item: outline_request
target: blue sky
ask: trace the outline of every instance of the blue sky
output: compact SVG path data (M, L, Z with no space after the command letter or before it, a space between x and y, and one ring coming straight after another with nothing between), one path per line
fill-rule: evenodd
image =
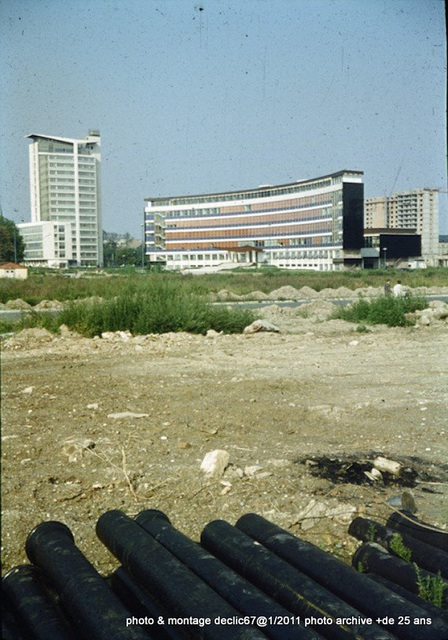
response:
M17 221L30 221L28 151L27 133L38 133L69 137L84 137L90 129L100 129L102 142L103 229L140 236L145 198L252 188L262 184L279 184L328 174L345 168L364 171L365 197L390 195L396 191L425 187L446 188L446 46L444 2L440 0L69 0L0 0L0 198L4 216ZM446 193L441 193L442 231L448 234Z

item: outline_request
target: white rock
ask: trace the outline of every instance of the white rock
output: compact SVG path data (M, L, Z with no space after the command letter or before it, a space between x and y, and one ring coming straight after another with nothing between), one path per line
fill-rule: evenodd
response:
M125 412L108 414L107 418L114 419L135 418L142 418L149 417L149 414L143 413L135 413L129 411Z
M341 522L350 522L353 518L353 514L357 512L357 508L355 506L348 504L341 504L334 507L328 508L325 513L326 517L334 518Z
M229 463L230 455L227 451L218 449L207 453L204 458L201 464L201 469L206 475L216 477L221 477Z
M253 476L257 473L262 470L262 467L259 465L254 465L250 466L246 466L244 469L244 474L247 476Z
M212 329L209 329L207 332L205 337L210 339L215 338L223 334L221 333L223 332L218 332Z
M30 394L33 393L34 389L33 385L22 390L22 393L26 394Z
M264 479L273 475L272 472L266 471L263 472L255 474L255 478L258 480L260 480Z
M374 482L380 481L383 477L381 471L380 471L374 467L369 471L365 471L364 473L368 478Z
M112 340L116 337L115 336L114 332L108 331L106 332L102 332L101 334L101 338L104 340Z
M298 516L297 520L300 525L302 530L307 530L313 527L317 524L321 517L323 517L326 511L326 506L323 502L318 502L314 499L311 500L302 512Z
M247 335L247 334L251 334L262 331L267 332L280 332L280 329L275 325L265 320L255 320L252 324L245 327L243 333Z
M393 475L399 476L401 474L402 466L400 463L380 456L374 459L373 465L376 469L382 472L387 472Z
M97 403L92 403L87 405L87 409L91 409L96 411L97 410L99 409L99 404Z
M84 450L93 448L95 444L91 439L87 438L81 438L73 437L66 440L63 444L62 449L62 453L68 457L70 463L79 461L83 456Z

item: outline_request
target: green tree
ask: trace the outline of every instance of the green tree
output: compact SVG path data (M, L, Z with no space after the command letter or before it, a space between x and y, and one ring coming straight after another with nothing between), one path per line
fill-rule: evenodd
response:
M119 266L128 266L132 265L136 266L140 266L142 259L141 248L119 247L116 252L116 264Z
M104 267L111 267L116 266L116 258L117 244L114 240L110 240L106 243L104 243L103 247Z
M15 223L12 221L0 216L0 263L11 262L19 263L24 259L25 245L23 239Z

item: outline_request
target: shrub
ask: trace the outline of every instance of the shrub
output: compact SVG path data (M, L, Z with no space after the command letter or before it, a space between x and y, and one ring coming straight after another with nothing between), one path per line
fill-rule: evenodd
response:
M254 314L247 310L211 306L200 297L185 290L180 282L173 280L152 281L146 290L131 294L124 294L109 300L84 301L71 303L59 317L59 322L84 335L90 337L109 331L128 330L134 334L164 333L181 331L205 334L208 329L230 333L240 332L255 319Z
M394 533L390 541L390 548L393 553L397 556L407 561L411 561L412 553L410 549L406 546L401 535L398 533Z
M406 314L413 312L419 309L423 309L427 307L427 301L424 297L404 296L399 298L382 296L371 301L368 301L362 298L357 302L347 307L341 307L336 310L334 317L352 322L370 324L385 324L389 326L408 326L413 324L410 320L406 318Z
M445 582L441 576L440 571L435 576L423 576L421 571L417 564L413 563L416 573L418 591L419 591L418 595L423 599L443 609L447 609L446 603L446 599L444 599L444 594L447 588Z

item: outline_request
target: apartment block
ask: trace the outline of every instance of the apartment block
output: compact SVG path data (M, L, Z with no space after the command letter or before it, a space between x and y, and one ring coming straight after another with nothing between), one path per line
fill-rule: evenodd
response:
M428 265L437 265L437 258L439 251L439 189L427 188L397 193L389 197L383 197L369 198L365 200L365 229L373 228L392 229L414 229L417 234L421 236L421 247L422 257L427 261Z
M60 234L65 225L69 225L71 231L64 233L65 241L70 243L71 247L65 247L69 266L103 266L102 219L100 168L101 161L100 144L100 135L98 131L90 131L88 136L82 139L74 139L35 134L27 136L32 142L29 149L31 201L31 220L35 225L46 222L57 223L53 230L56 243L60 241ZM48 255L48 258L59 254L59 247L55 245ZM48 229L42 229L42 236L48 237Z
M185 269L203 267L218 268L236 264L252 264L269 265L287 268L332 271L360 264L360 250L363 245L363 221L364 199L363 173L359 171L343 170L323 177L279 185L263 185L254 189L207 194L147 198L145 210L145 249L151 263L160 263L168 269Z

